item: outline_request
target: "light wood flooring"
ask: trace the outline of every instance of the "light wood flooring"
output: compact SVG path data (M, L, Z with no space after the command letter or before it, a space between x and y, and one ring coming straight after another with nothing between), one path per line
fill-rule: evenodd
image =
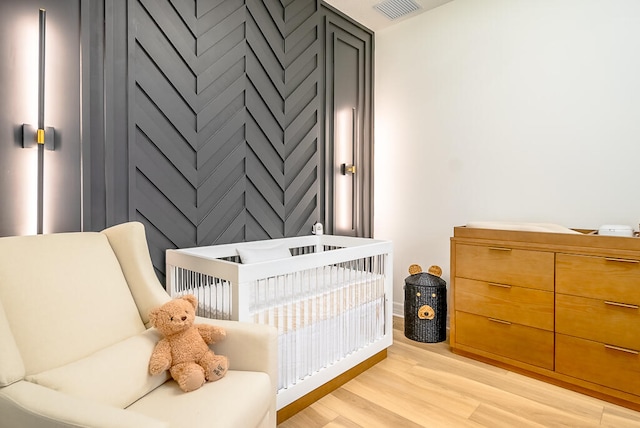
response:
M451 353L447 343L423 344L409 340L403 335L402 319L395 319L394 344L388 349L388 358L280 424L277 428L320 428L391 427L396 428L437 427L640 427L640 413L568 390Z

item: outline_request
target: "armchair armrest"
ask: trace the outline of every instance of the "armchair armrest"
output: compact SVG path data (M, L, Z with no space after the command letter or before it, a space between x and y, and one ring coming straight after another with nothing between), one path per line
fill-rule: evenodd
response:
M81 426L101 428L128 428L133 427L156 428L168 428L168 424L138 413L70 396L42 386L25 381L19 381L0 390L0 412L2 416L0 427L28 426L35 428L77 427Z
M276 426L277 413L276 407L278 360L278 342L277 329L271 326L242 322L222 320L215 320L196 316L195 322L209 324L223 327L227 334L225 339L219 343L213 344L212 347L217 354L228 356L230 370L266 372L271 380L272 394L269 415L268 426Z
M195 323L204 323L223 327L227 333L226 339L211 346L216 353L228 357L231 370L254 371L266 372L270 377L275 389L277 382L277 328L265 325L225 320L217 320L200 317L196 317Z

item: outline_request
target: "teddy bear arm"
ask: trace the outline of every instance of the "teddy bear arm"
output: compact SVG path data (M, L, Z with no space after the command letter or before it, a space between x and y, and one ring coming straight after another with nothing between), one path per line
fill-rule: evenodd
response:
M156 345L154 349L150 358L149 366L149 370L150 374L155 375L159 374L169 369L172 363L171 358L171 350L170 343L165 339L161 339Z
M216 343L222 340L226 337L226 332L223 328L215 326L204 324L197 324L196 326L198 330L204 341L208 344Z

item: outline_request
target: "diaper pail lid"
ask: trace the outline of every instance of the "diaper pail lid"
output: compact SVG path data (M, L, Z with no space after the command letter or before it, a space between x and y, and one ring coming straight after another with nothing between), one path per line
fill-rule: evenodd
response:
M446 283L440 276L442 272L441 267L433 265L429 268L428 272L422 272L422 268L418 265L415 264L410 266L409 271L410 275L404 280L407 285L425 286L446 287Z

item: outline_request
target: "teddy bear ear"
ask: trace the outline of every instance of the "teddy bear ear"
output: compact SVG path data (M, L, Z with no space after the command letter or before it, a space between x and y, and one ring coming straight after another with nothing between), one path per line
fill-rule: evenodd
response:
M154 309L149 312L149 320L152 326L156 327L157 316L158 318L159 309Z
M181 297L184 300L188 301L194 308L195 310L197 307L197 298L193 295L185 295Z

